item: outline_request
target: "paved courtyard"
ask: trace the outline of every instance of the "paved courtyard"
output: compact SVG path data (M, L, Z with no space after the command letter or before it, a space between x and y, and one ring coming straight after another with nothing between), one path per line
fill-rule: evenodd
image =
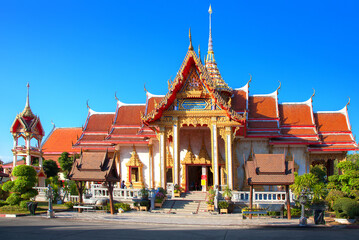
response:
M264 218L249 220L247 219L243 220L234 215L213 216L209 215L205 216L175 215L153 214L145 212L137 213L128 213L112 216L108 214L100 213L86 213L65 212L61 213L57 213L55 219L48 219L43 215L14 218L0 218L0 233L1 239L65 239L69 240L74 239L190 239L292 239L314 239L318 240L323 239L359 239L359 229L346 229L341 226L335 227L319 227L299 228L297 219L289 221L285 219L280 219Z

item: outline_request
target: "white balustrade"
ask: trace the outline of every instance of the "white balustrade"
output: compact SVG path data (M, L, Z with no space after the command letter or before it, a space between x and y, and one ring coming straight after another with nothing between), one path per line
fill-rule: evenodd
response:
M271 204L284 204L286 201L286 192L280 191L257 191L253 190L253 203L261 203L266 204L264 203ZM233 191L232 194L232 201L235 202L249 202L250 191ZM290 197L290 202L294 202L294 194L290 191L289 195Z

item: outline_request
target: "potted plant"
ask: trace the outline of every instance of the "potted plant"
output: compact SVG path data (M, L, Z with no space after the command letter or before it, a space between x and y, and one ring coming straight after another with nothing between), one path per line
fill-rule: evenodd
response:
M140 190L141 200L148 200L149 192L146 188L143 188Z
M147 200L142 200L140 203L140 211L148 211L149 205L150 207L150 202Z
M213 187L210 187L209 192L208 190L207 201L207 211L214 211L214 206L215 190L214 192Z
M218 204L219 210L220 208L220 212L221 214L224 213L228 213L228 211L229 203L226 201L220 201Z
M134 204L134 209L139 210L139 202L134 202L134 203L133 206Z
M232 190L227 186L226 186L222 194L222 195L226 201L230 201L232 196Z
M161 208L164 200L165 199L165 195L161 192L160 191L156 193L155 198L155 207L157 207Z
M177 184L175 185L174 186L174 197L180 197L182 188Z

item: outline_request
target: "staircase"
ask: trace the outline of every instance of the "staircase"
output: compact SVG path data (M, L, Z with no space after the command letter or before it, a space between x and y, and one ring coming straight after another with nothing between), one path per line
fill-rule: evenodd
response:
M169 213L184 214L195 214L205 212L207 209L207 205L205 201L206 199L207 193L205 192L189 192L179 198L175 198L171 199L165 201L161 209L156 209L155 212Z

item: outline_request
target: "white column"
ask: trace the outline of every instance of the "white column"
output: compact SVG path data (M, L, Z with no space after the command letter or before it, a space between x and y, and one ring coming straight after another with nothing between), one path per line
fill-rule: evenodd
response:
M213 124L212 127L212 136L211 136L213 144L212 155L212 160L214 164L214 170L213 168L214 176L214 185L217 185L219 188L219 176L218 159L218 149L217 128L216 124Z
M16 167L17 163L17 155L18 154L14 153L13 158L13 168Z
M26 153L27 151L26 160L26 165L31 165L31 161L30 150L30 138L26 138Z
M179 184L179 134L178 123L176 122L173 126L173 148L174 166L174 174L173 183L175 184Z
M230 127L226 127L226 147L227 155L226 153L227 159L226 158L227 164L227 184L230 189L233 189L233 176L232 157L232 144L231 129Z
M207 170L207 166L202 166L202 176L206 176L207 177L206 181L206 185L202 185L202 179L201 182L202 188L202 192L206 192L206 191L208 184L208 177Z
M39 158L39 167L42 168L43 166L43 159L41 155Z
M166 141L165 130L162 126L160 129L159 137L160 137L159 141L160 155L160 162L161 180L161 187L166 188Z

